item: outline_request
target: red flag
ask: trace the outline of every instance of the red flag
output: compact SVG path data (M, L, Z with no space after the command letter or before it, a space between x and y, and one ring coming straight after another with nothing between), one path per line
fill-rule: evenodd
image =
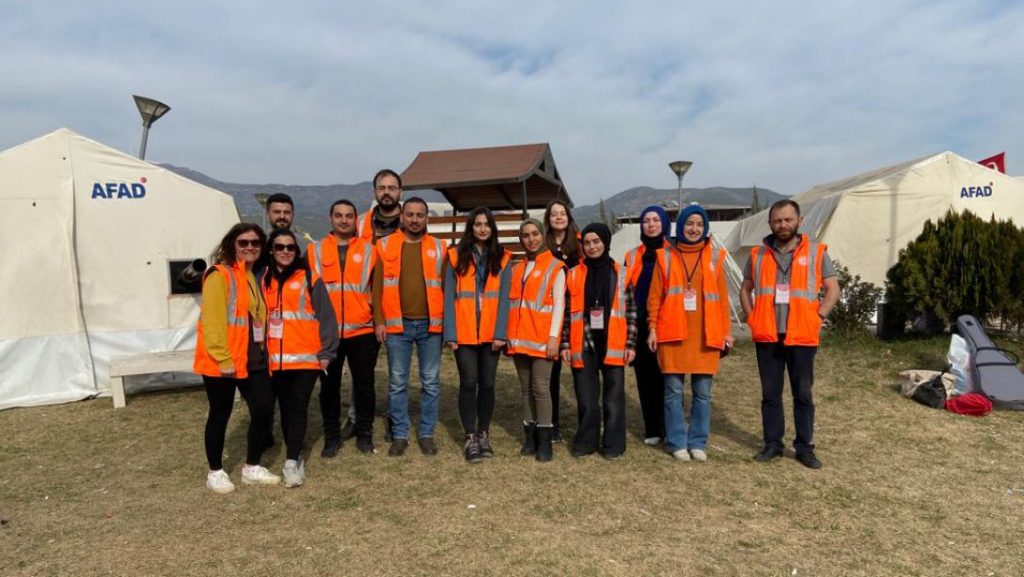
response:
M1002 173L1006 174L1005 165L1005 151L980 161L978 163L991 169L996 170Z

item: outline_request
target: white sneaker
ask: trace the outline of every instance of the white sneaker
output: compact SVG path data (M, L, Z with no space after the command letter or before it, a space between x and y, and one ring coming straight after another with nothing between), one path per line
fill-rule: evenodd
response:
M700 449L694 449L690 451L690 453L694 461L704 462L707 461L707 454L704 450Z
M663 438L659 437L648 437L643 440L644 444L648 446L656 446L660 444Z
M301 486L304 481L304 467L300 463L293 460L287 460L284 466L282 474L284 481L284 487L291 488Z
M272 473L264 467L259 465L250 466L245 464L242 471L242 482L245 484L262 484L271 485L279 483L281 479L279 476Z
M675 459L682 461L690 461L691 458L688 450L684 448L673 452L672 455Z
M226 494L235 491L235 486L231 481L227 473L222 469L215 471L209 471L206 483L206 487L217 494Z

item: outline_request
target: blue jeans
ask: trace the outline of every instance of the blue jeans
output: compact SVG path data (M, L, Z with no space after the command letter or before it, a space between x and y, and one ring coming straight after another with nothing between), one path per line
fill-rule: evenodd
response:
M386 344L388 355L389 382L388 387L388 412L394 439L409 439L410 420L408 411L410 372L412 352L414 344L417 350L421 387L421 403L419 433L419 438L432 437L438 418L438 402L440 390L439 379L439 372L442 342L442 333L428 333L428 319L417 320L403 319L403 334L387 334Z
M665 445L668 452L673 452L683 449L706 449L710 428L712 375L704 374L691 374L692 397L689 428L684 413L683 392L684 374L665 374L664 412L666 436Z

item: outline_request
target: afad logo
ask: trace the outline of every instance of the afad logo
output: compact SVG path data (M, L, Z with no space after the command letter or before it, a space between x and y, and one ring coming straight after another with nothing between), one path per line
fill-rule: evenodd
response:
M959 197L964 198L992 197L993 192L993 187L991 181L988 185L982 186L974 186L962 187Z
M141 177L138 182L129 183L119 182L109 182L105 183L95 182L93 186L91 199L101 198L106 199L137 199L144 198L146 194L146 189L145 185L147 181L146 177Z

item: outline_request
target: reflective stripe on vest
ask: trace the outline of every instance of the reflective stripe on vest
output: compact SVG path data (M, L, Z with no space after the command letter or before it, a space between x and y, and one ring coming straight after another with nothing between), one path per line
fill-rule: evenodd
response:
M247 378L247 359L249 340L249 312L251 295L248 289L242 291L239 285L248 283L248 277L244 266L230 266L219 264L212 267L224 276L227 288L226 301L226 312L227 344L234 371L234 378ZM208 352L205 341L201 314L197 326L197 336L193 367L195 373L207 376L221 376L220 365ZM203 277L203 283L214 271L208 270Z
M512 286L510 290L510 306L508 324L509 354L522 354L535 357L546 357L546 349L551 329L553 310L553 296L551 292L551 279L566 267L547 250L535 256L534 269L524 278L527 261L518 261L512 273Z
M661 343L681 341L691 337L688 333L685 304L686 276L682 252L673 247L661 248L660 262L663 267L663 293L656 323L657 342ZM721 265L724 261L724 249L715 249L709 237L701 249L700 264L702 291L701 300L704 323L702 336L707 347L723 349L728 327L723 325L722 315L729 302L718 294L719 275L723 273Z
M269 366L271 373L284 370L321 369L317 355L322 347L319 331L319 323L312 306L309 283L305 270L299 269L283 282L275 278L261 285L264 297L272 311L271 315L278 314L282 322L280 337L274 337L267 333L267 348L270 361Z
M799 244L793 252L790 268L790 294L784 344L791 346L817 346L820 341L820 329L822 321L818 315L819 302L818 297L821 287L821 264L827 247L823 244L810 241L806 235L801 235ZM752 267L751 274L754 285L754 297L753 308L747 322L752 332L754 342L777 342L779 333L775 313L775 289L778 264L770 248L763 244L751 250Z
M602 360L605 365L624 366L628 326L626 321L625 292L629 284L629 269L613 262L613 269L616 275L616 283L612 301L608 316L606 357ZM583 368L585 294L586 278L589 271L585 263L570 269L567 282L568 297L570 301L570 362L574 368Z

